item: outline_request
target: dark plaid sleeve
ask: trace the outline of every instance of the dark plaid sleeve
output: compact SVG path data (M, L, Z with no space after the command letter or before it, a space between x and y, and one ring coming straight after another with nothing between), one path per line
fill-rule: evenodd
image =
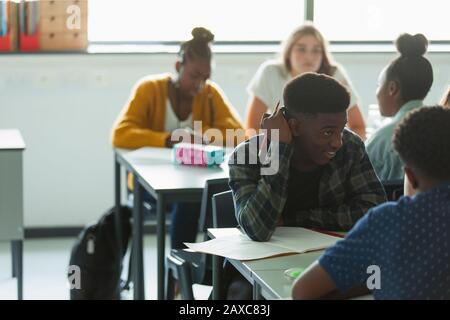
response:
M245 153L254 159L257 154L257 148L251 148L252 142L257 140L251 140L242 144L236 149L231 158L229 166L230 170L230 179L229 183L233 193L236 209L236 216L240 225L249 237L256 241L268 241L275 230L276 226L286 202L290 162L293 152L291 145L282 143L278 143L278 153L272 152L274 149L272 144L269 151L269 157L273 162L275 156L279 156L278 169L272 174L266 175L261 173L262 167L258 164L250 164L247 158L245 162L243 153Z

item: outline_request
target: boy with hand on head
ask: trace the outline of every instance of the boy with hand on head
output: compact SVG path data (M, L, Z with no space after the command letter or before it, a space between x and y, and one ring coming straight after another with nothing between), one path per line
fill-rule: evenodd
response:
M368 209L386 200L382 186L374 172L365 150L364 144L359 137L345 128L347 117L346 111L349 104L349 95L345 87L331 77L314 73L306 73L290 81L284 89L285 106L272 115L262 117L262 128L268 130L279 129L279 141L269 141L269 157L279 157L279 171L272 175L260 175L260 166L241 162L241 154L252 152L251 144L256 143L261 136L254 137L237 147L230 161L230 186L233 192L236 208L237 219L241 226L252 239L259 241L268 241L280 218L285 226L298 226L342 231L349 230ZM270 154L275 144L278 145L279 154Z
M341 297L369 291L369 286L376 299L450 299L450 201L450 150L448 146L450 139L450 110L435 106L416 110L408 114L396 128L393 139L394 148L405 164L406 182L406 189L410 191L408 196L403 197L397 202L388 202L371 209L342 240L328 250L311 266L303 273L293 286L292 294L295 299L312 299L329 297L334 294ZM373 274L368 270L376 270Z
M358 136L345 128L349 103L349 94L345 87L330 76L314 73L305 73L291 80L283 90L285 106L270 116L263 116L262 128L268 130L279 130L279 141L269 138L267 156L270 161L278 160L279 166L275 173L266 175L262 174L262 165L242 160L256 158L254 145L259 143L261 136L256 136L238 146L230 158L230 183L235 203L237 220L242 228L250 238L256 241L268 241L278 225L341 231L348 230L372 207L386 200L383 188L374 171L366 153L364 144ZM239 295L245 282L236 274L231 282L228 298L246 298Z

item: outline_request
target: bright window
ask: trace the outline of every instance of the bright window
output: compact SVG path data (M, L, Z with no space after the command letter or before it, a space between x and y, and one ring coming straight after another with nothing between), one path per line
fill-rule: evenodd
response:
M192 28L196 26L203 26L209 28L215 35L215 41L277 41L284 40L292 30L303 22L304 12L304 0L279 0L275 1L257 0L165 0L161 1L153 0L89 0L89 41L153 42L180 41L189 39Z
M406 32L411 34L422 33L430 40L450 40L449 24L450 0L429 0L423 1L401 0L314 0L314 22L328 40L359 41L392 41L401 33Z

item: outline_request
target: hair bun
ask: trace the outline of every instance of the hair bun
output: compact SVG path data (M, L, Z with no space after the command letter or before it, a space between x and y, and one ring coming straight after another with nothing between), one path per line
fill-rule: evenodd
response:
M426 37L422 34L410 35L411 34L403 33L396 39L395 44L398 52L403 56L420 56L424 55L427 50L428 45L428 41Z
M208 43L212 42L214 39L214 34L211 33L208 29L201 27L197 27L193 29L191 33L194 41L199 41L203 42Z

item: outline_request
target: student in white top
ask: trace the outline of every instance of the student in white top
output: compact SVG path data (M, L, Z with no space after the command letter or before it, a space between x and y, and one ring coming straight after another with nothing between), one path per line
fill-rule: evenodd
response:
M260 122L264 113L270 113L279 101L283 105L282 96L283 88L288 81L297 76L306 72L312 72L323 73L333 77L346 87L349 91L351 95L350 105L348 111L348 127L363 139L365 139L365 122L358 106L357 96L351 84L342 67L332 62L330 52L328 51L326 42L321 33L314 27L312 23L308 22L294 30L285 42L281 60L270 60L263 63L251 81L247 89L250 96L247 114L246 127L249 136L260 128Z

